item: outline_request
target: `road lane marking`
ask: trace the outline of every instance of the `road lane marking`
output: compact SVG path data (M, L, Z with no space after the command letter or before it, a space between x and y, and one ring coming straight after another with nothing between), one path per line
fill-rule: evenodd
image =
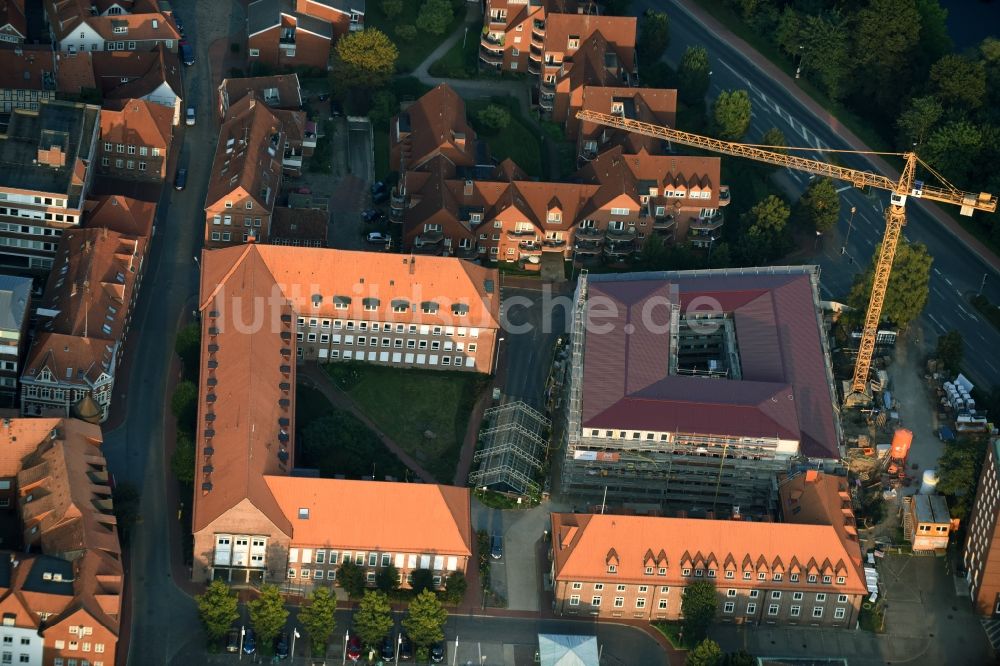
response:
M946 331L945 327L938 322L934 317L934 316L929 313L928 314L928 318L939 328L942 333L946 332Z
M933 272L937 275L942 275L940 271L940 270L935 267L934 269L933 267Z
M954 287L953 283L951 282L949 278L945 277L944 279L947 284L952 287Z
M987 360L983 359L986 365L988 365L995 373L997 370L997 369L992 363Z
M841 193L848 190L853 189L853 185L846 185L836 190L837 193Z

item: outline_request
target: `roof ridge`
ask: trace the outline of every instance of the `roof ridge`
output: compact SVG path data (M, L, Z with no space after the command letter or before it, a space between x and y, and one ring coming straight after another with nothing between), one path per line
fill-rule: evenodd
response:
M256 249L256 244L250 243L244 245L239 258L231 265L229 269L217 283L215 287L209 295L202 302L198 308L203 311L215 298L218 293L224 286L230 277L234 274L236 270L244 261L250 252ZM268 272L271 272L268 267Z

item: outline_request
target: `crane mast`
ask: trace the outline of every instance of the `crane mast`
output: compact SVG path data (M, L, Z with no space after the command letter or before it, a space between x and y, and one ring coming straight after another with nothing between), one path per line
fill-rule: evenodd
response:
M973 194L961 191L944 181L944 187L929 186L914 180L919 159L914 152L901 153L906 163L897 182L882 175L776 151L771 147L725 141L631 119L617 114L607 114L589 110L577 111L578 119L727 155L749 159L849 182L857 188L871 187L891 191L890 205L885 212L886 224L877 260L857 358L851 383L851 394L867 395L867 384L876 343L877 333L898 242L906 222L905 203L909 196L960 206L961 215L971 215L974 210L995 212L998 198L988 193Z

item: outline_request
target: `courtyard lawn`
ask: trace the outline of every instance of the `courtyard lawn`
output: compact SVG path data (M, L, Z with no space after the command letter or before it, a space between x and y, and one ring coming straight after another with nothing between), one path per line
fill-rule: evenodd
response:
M479 64L479 51L480 33L475 30L470 30L464 37L456 42L443 56L428 68L428 72L433 76L446 78L469 79L480 77Z
M296 467L317 468L323 478L332 478L339 476L355 479L376 477L379 481L388 476L402 480L408 478L409 474L405 466L362 421L349 412L334 408L321 392L311 387L299 384L296 389Z
M489 146L491 154L498 162L510 158L530 176L540 178L542 174L542 163L540 139L522 117L516 100L511 97L496 97L489 100L467 100L466 105L468 118L480 138L486 141ZM478 112L491 104L505 107L510 112L511 120L507 127L496 132L484 131L476 116Z
M485 388L487 376L472 373L407 369L350 363L334 363L324 366L331 379L355 401L364 414L441 483L452 483L471 412L478 397Z
M439 36L434 36L418 33L415 39L408 42L402 41L396 33L396 27L402 25L415 25L418 14L423 2L419 0L404 0L402 13L392 18L387 18L379 1L367 3L365 10L365 27L374 27L382 31L397 45L399 52L396 68L398 72L405 73L411 72L449 35L464 21L466 11L464 6L457 12L445 33ZM476 36L478 45L478 34Z

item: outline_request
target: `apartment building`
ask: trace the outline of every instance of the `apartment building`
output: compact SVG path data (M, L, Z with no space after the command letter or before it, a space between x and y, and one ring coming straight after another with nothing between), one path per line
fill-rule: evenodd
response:
M484 27L481 38L479 56L481 65L495 68L501 71L527 72L537 75L546 32L546 18L557 13L576 15L597 15L599 9L597 3L589 0L543 0L539 2L529 2L525 0L487 0L484 15Z
M225 78L218 88L219 117L224 120L230 108L252 92L256 99L263 101L269 108L297 111L302 109L302 97L298 74L284 74L280 75L244 78Z
M691 513L774 512L774 475L800 467L829 467L842 457L841 436L826 335L819 306L817 266L589 275L580 277L574 298L562 482L564 491L590 497L606 496L615 501L668 503Z
M264 240L270 236L271 217L283 178L283 161L286 149L287 131L275 112L249 94L232 107L222 125L210 176L205 205L205 247L218 248L246 243L251 239Z
M58 240L64 230L78 226L93 173L92 166L100 131L100 107L56 101L41 101L38 110L14 109L0 145L0 265L40 274L50 269Z
M292 586L319 579L327 582L346 552L373 572L388 562L401 562L404 574L412 568L429 568L444 580L451 571L464 571L471 552L468 489L429 485L305 478L294 475L295 391L297 359L352 359L403 366L444 367L442 353L448 344L449 368L488 371L494 351L499 301L495 289L496 273L455 260L418 258L415 264L396 255L254 244L202 252L201 310L203 327L194 505L194 580L207 580L222 576L233 582L277 582ZM431 361L431 341L442 348ZM368 333L375 332L375 346L368 343ZM394 344L397 337L415 344ZM478 323L482 316L495 323Z
M854 628L867 590L846 479L809 471L782 483L781 492L785 523L600 514L552 513L551 574L554 586L553 610L559 615L589 615L608 619L679 620L683 590L694 581L707 580L714 584L719 598L717 621L739 624L772 624Z
M624 155L636 155L643 151L651 155L665 154L669 149L667 142L633 132L627 132L590 122L580 121L576 118L576 111L583 110L619 115L631 119L669 127L676 127L676 113L677 91L672 89L660 89L586 85L582 87L579 106L573 106L567 116L565 127L567 137L576 139L578 164L592 160L599 154L612 147L620 146Z
M1000 532L997 527L1000 516L1000 438L993 438L988 447L986 456L979 479L971 516L967 524L963 555L963 561L967 570L966 579L969 583L972 602L977 613L988 616L1000 616Z
M276 207L273 211L270 237L265 241L269 244L279 245L322 248L327 246L328 231L330 216L327 211L312 209L296 209L284 207Z
M156 203L129 198L123 195L115 194L111 195L100 195L86 202L85 220L87 228L104 228L127 237L152 238L156 209Z
M15 109L38 110L42 101L55 99L56 91L56 65L54 53L46 46L27 46L21 45L13 48L0 48L0 113L9 113ZM4 31L0 26L0 42L4 41ZM8 1L7 5L8 11L14 5ZM0 17L4 9L0 8Z
M61 237L57 256L37 311L38 319L36 334L21 377L21 415L70 415L96 423L104 422L109 415L116 372L130 327L132 311L138 291L148 244L148 238L122 234L107 228L89 227L68 231Z
M73 57L90 61L93 73L93 85L100 91L104 101L138 99L165 106L174 110L173 125L179 123L184 88L181 79L181 66L177 55L159 46L149 51L135 52L104 52L78 55ZM63 65L72 58L64 57L61 61Z
M617 42L612 42L599 31L594 32L582 42L576 51L563 53L561 62L556 66L557 56L547 54L540 77L539 108L555 122L568 122L582 106L583 87L618 87L635 85L637 81L637 67L635 59L634 38L626 38L627 28L616 37ZM567 34L568 44L574 44L574 34ZM554 25L562 22L553 21Z
M176 53L180 36L171 18L160 10L158 1L141 3L121 2L94 13L92 0L43 0L45 21L56 50L72 53L103 51L145 51L161 46Z
M11 550L0 552L0 603L5 619L0 631L4 661L52 666L87 663L93 666L115 665L124 577L120 547L113 510L110 477L100 446L102 441L100 427L72 419L32 419L4 419L0 427L0 478L15 503L22 536L11 541Z
M25 0L7 0L0 8L0 42L11 44L22 44L27 37L27 22L25 10Z
M145 181L161 181L165 178L169 146L171 142L174 113L173 109L141 99L106 101L101 114L100 152L100 173L118 178Z
M25 356L28 329L29 325L32 290L32 278L0 274L0 398L6 406L11 406L18 394L17 381Z
M321 69L325 72L328 67L331 47L337 38L350 30L363 29L364 5L363 0L287 0L256 0L249 4L247 12L247 38L248 61L251 70L256 66L284 69L303 67Z

